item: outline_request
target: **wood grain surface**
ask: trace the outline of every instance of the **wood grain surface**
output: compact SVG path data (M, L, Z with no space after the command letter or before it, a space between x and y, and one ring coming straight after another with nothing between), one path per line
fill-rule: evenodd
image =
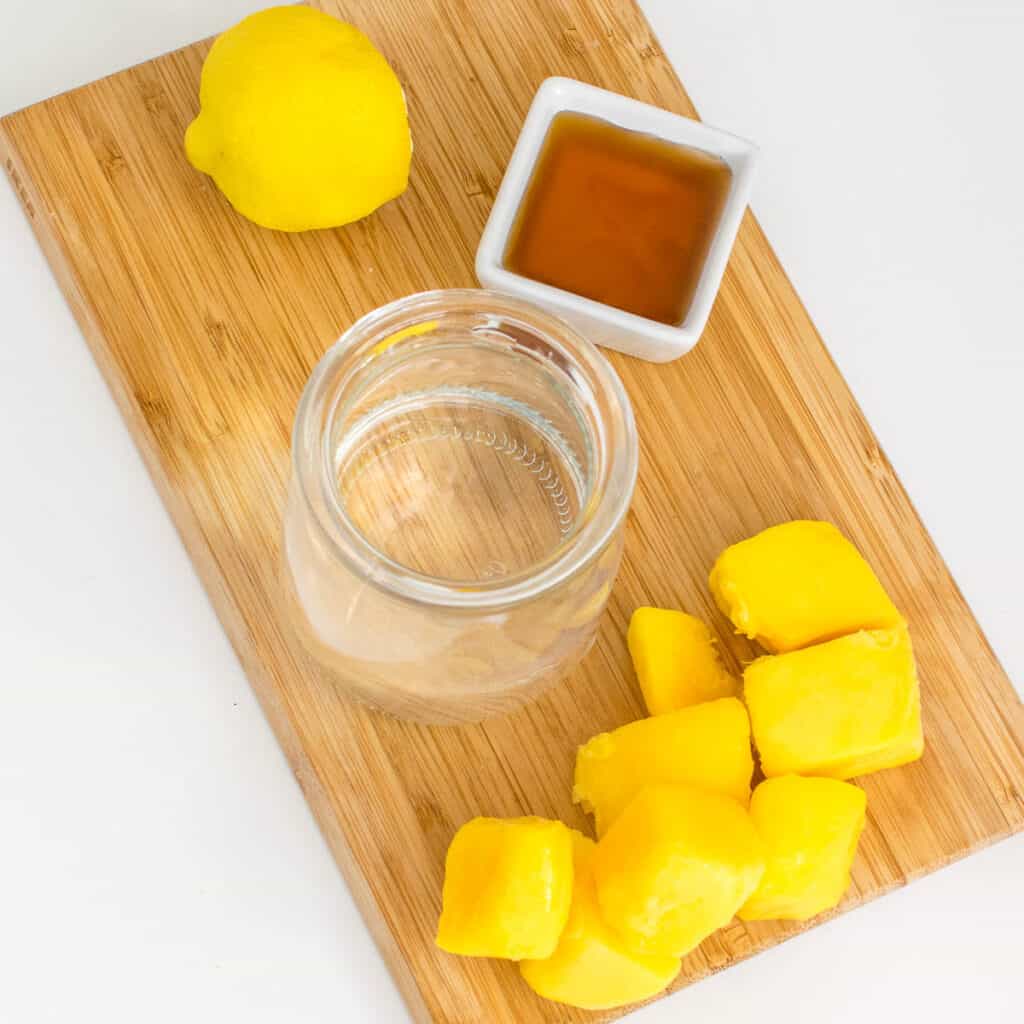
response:
M571 75L688 115L694 111L633 0L352 0L324 5L364 28L395 66L408 95L416 149L408 193L365 221L340 230L292 236L261 230L235 215L211 183L186 164L180 140L197 107L197 83L208 44L198 44L9 116L0 123L4 165L332 849L417 1021L480 1023L615 1019L621 1013L583 1014L535 998L512 964L447 957L433 946L445 848L455 828L473 815L552 814L581 829L589 825L569 798L576 744L642 713L623 638L628 615L641 602L681 607L711 620L734 667L754 653L715 612L706 585L708 569L723 546L792 516L831 518L859 545L910 620L922 679L927 752L921 763L868 777L869 821L841 912L1024 827L1024 717L1020 703L753 217L746 218L710 323L697 350L674 364L657 367L612 354L636 408L641 441L640 481L628 525L624 565L595 649L572 679L514 716L460 729L413 726L362 710L314 680L282 622L278 582L278 543L291 420L301 388L318 357L357 316L393 298L421 289L473 285L474 249L532 93L548 74ZM679 984L684 985L797 932L795 924L734 922L686 958Z

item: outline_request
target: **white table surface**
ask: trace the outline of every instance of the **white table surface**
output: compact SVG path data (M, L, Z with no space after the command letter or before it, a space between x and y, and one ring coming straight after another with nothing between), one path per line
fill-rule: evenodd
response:
M406 1021L406 1014L10 190L0 185L0 465L0 1020L18 1024L74 1020L158 1024L185 1020L288 1024ZM868 0L841 5L805 0L642 1L703 117L761 142L763 155L753 206L996 649L1019 687L1024 676L1024 546L1021 442L1024 438L1024 188L1020 105L1024 95L1024 5L1018 0ZM635 1021L808 1022L1018 1020L1024 907L1024 838L1018 836L636 1014ZM0 0L0 113L21 106L222 29L259 4L246 0L48 0Z

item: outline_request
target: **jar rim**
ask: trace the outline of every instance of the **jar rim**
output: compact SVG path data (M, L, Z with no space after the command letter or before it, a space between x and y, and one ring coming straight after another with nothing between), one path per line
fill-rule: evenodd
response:
M417 292L370 311L350 326L321 358L307 382L297 409L292 432L291 467L293 479L319 534L348 568L369 584L411 602L440 607L481 610L506 608L533 599L574 575L604 549L624 520L635 486L638 462L638 442L632 407L619 376L597 347L559 317L520 299L486 289L459 288ZM458 312L499 316L503 323L522 326L551 348L548 362L565 372L563 362L582 378L599 403L599 441L594 485L579 518L579 528L551 558L513 577L467 583L425 575L395 561L376 548L343 512L337 492L330 440L331 429L342 395L356 373L398 341L430 332L415 329Z

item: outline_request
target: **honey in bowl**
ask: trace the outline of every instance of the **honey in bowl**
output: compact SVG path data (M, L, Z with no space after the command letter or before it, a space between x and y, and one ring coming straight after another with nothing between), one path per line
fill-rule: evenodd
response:
M514 273L654 321L674 326L682 324L690 307L731 185L731 170L725 162L702 151L629 130L588 115L565 111L553 118L503 255L504 268Z

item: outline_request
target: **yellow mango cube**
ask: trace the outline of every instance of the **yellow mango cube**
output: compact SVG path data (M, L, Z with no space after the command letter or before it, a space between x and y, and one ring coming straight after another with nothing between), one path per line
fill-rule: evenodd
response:
M754 790L749 812L765 845L766 869L757 888L738 913L742 920L788 919L806 920L837 905L850 884L850 868L865 821L866 797L864 791L848 783L828 778L811 778L790 775L765 780Z
M729 617L738 633L754 639L771 652L788 652L864 629L893 628L904 621L867 562L837 528L828 522L792 521L765 530L754 537L731 546L719 558L710 574L710 587L720 609Z
M504 819L478 817L463 825L454 836L447 853L441 912L436 941L439 947L451 953L512 959L543 958L553 954L569 914L573 885L573 857L571 831L562 823L535 817Z
M645 788L613 823L594 851L593 869L598 901L602 916L630 950L645 955L684 956L715 930L725 925L756 889L764 870L764 848L746 808L728 796L686 785L660 784Z
M588 1010L610 1009L647 999L664 990L677 977L681 964L679 957L635 954L629 951L600 916L592 868L595 845L593 841L574 831L574 877L572 902L568 920L555 952L548 959L520 961L520 970L524 979L537 994L553 1001Z
M745 693L754 739L765 775L769 777L793 773L845 779L918 759L923 751L919 687L909 633L904 625L893 629L864 631L796 652L759 658L744 671Z
M749 800L753 763L748 712L737 698L724 698L650 718L641 719L593 738L578 749L572 798L595 816L595 830L600 838L634 797L648 784L665 782L686 783L723 793L744 804Z
M713 634L704 622L684 612L650 607L641 607L634 611L628 627L627 642L638 680L649 714L658 715L692 705L738 694L738 683L724 668L715 649Z

